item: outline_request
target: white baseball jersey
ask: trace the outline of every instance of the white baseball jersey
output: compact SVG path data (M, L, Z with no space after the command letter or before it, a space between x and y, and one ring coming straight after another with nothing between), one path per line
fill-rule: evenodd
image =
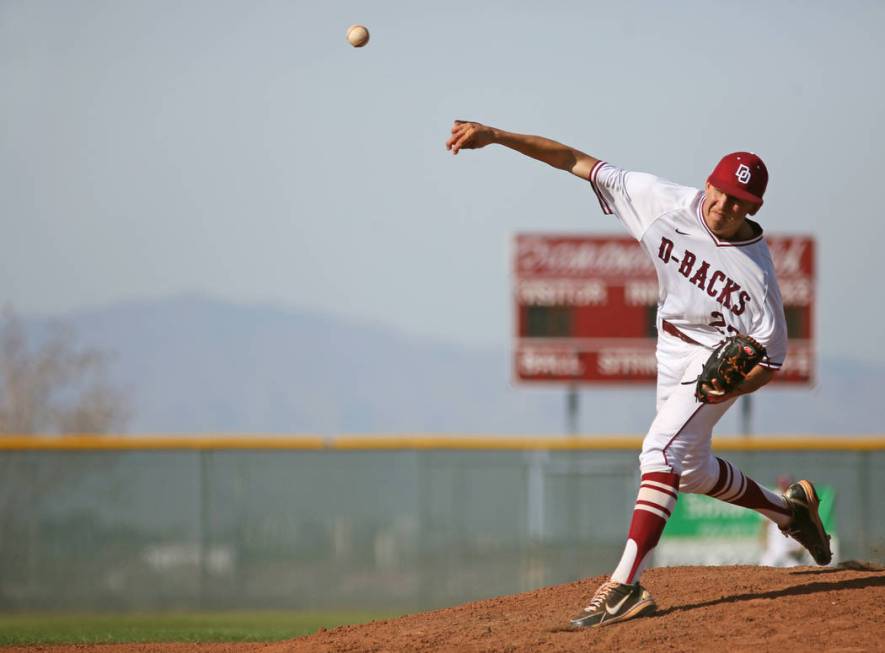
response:
M737 242L720 241L708 228L702 217L703 192L693 188L681 186L646 173L626 171L600 161L592 170L590 180L605 213L615 215L641 244L655 265L659 281L658 328L666 320L690 339L711 349L726 336L739 332L753 337L767 349L768 359L761 364L774 369L782 367L787 349L787 332L781 296L769 250L758 223L750 221L755 233L749 240Z

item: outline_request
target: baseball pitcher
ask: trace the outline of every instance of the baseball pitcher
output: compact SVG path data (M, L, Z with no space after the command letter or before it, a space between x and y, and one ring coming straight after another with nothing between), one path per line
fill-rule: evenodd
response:
M762 227L752 219L762 206L769 174L761 158L750 152L734 152L723 157L706 180L703 190L679 185L650 174L628 171L547 138L508 132L475 122L455 121L445 147L453 153L499 144L590 182L604 214L613 214L640 244L655 265L659 281L657 320L657 413L644 439L640 457L641 481L623 554L615 570L570 624L579 628L605 625L652 613L657 608L651 595L638 583L681 492L706 494L722 501L758 511L806 548L818 564L828 565L833 554L818 514L818 495L807 479L791 484L782 495L769 491L711 450L712 428L740 395L754 392L769 382L783 364L787 349L787 331L780 292Z

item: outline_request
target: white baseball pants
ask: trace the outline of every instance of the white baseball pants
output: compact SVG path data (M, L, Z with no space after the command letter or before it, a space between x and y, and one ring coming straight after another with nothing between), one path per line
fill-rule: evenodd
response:
M644 439L640 462L641 473L668 472L680 475L679 492L704 493L710 490L719 479L719 465L711 450L713 427L737 399L716 404L699 403L694 396L697 378L711 353L709 349L699 345L690 344L664 331L659 331L656 354L658 367L657 398L657 414Z

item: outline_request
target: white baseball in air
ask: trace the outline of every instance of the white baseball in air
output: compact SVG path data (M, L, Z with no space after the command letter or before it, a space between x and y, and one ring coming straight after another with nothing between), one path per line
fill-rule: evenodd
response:
M356 24L350 26L347 30L347 38L351 45L358 48L366 45L369 40L369 30L363 25Z

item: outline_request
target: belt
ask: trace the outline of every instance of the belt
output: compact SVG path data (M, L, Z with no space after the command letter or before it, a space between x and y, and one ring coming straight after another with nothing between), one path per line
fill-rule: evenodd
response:
M663 330L669 334L680 339L688 344L701 345L701 344L684 333L671 323L663 319L662 324Z

